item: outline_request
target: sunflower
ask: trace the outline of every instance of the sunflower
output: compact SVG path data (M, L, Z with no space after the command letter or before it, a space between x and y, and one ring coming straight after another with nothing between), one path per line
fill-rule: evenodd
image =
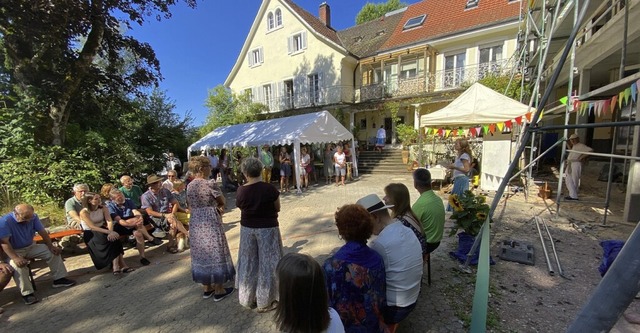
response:
M449 204L453 207L455 211L462 211L464 208L461 203L458 197L458 195L454 194L449 196Z
M478 203L483 204L486 202L486 196L479 195L478 197L477 195Z
M481 221L485 221L487 216L487 214L483 212L478 212L476 215L476 219Z

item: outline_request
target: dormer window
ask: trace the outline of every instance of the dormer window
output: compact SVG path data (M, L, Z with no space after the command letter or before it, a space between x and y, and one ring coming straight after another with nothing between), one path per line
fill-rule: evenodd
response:
M410 19L404 24L403 29L404 30L406 30L422 26L425 20L426 16L426 14L422 14L424 15L417 16Z
M474 8L478 6L479 0L467 0L467 5L466 3L465 9L467 9Z

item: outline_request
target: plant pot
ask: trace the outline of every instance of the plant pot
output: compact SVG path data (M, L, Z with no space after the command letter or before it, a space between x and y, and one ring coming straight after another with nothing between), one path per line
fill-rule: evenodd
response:
M409 150L402 150L402 158L403 164L408 164L409 160L409 156L410 154Z
M458 240L458 246L457 250L449 253L453 258L457 259L460 263L465 263L467 259L467 255L471 249L475 240L475 237L465 232L460 232L462 233L457 234ZM478 246L469 263L474 266L478 264L480 246ZM496 264L490 256L490 264L493 265Z

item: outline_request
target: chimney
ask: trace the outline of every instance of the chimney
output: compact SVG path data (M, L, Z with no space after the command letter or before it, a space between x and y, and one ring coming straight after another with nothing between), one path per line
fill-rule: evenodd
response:
M328 2L323 2L319 7L319 18L327 27L331 27L331 15L330 6L326 3Z

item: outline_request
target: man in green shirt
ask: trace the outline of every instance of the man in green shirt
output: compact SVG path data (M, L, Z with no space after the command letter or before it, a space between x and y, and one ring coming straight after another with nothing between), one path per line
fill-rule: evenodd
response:
M424 168L419 168L414 171L413 176L415 189L421 194L418 200L413 204L412 209L418 218L424 230L427 240L427 250L429 254L438 247L443 236L445 220L445 211L443 201L431 188L431 176L429 171Z
M130 199L135 204L136 208L141 208L141 200L140 198L143 193L142 189L138 186L133 184L133 179L127 175L123 175L120 179L122 186L118 189L122 192L126 198Z
M82 199L85 193L90 191L88 184L74 184L73 191L73 197L69 198L65 203L65 210L68 228L72 229L81 230L81 221L79 213L82 209Z

